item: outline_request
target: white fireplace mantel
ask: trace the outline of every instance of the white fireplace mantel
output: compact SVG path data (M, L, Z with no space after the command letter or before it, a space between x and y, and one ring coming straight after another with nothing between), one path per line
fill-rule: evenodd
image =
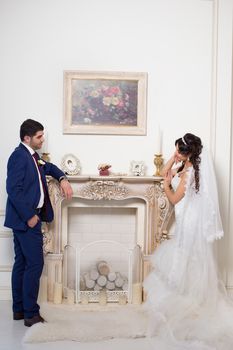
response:
M131 198L140 198L145 202L146 208L146 216L145 241L144 254L148 255L152 253L156 246L161 240L165 231L172 212L172 208L164 192L162 179L161 177L147 176L107 176L85 175L79 176L70 176L68 177L73 189L73 197L93 201L104 200L108 201L115 200L125 200ZM48 182L49 191L54 211L54 222L50 226L47 243L45 238L45 251L52 253L59 254L63 252L62 237L62 205L65 200L60 190L59 182L49 177Z
M95 207L98 201L98 206L107 207L117 205L121 206L130 199L130 205L140 211L140 205L144 207L143 213L144 217L140 230L140 239L138 236L137 243L141 249L143 257L142 270L142 279L144 279L150 270L150 265L148 257L162 240L167 237L167 228L173 209L166 196L163 187L163 182L161 177L147 176L107 176L84 175L80 176L69 176L68 178L73 189L73 198L69 203L62 195L58 181L52 178L47 177L49 192L54 212L54 222L45 227L44 238L44 252L47 253L45 261L45 267L48 277L48 300L52 302L54 293L54 282L61 282L63 266L64 248L67 242L64 225L67 226L68 218L68 212L67 208L77 205L77 201L81 202L85 198L85 204L91 207ZM137 203L140 200L142 204Z

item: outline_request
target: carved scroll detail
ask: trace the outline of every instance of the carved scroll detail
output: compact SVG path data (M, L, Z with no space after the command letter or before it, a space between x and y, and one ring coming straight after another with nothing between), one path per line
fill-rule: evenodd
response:
M56 204L64 199L64 197L61 192L59 182L53 179L50 179L48 182L48 189L50 198L53 208L55 208Z
M158 219L158 228L156 240L157 243L161 243L161 241L165 239L169 239L169 235L165 234L165 230L167 226L173 211L173 207L170 203L164 191L163 183L156 183L155 186L155 195L157 199L158 203L159 214Z
M154 206L155 200L155 186L153 185L148 187L147 187L145 196L148 200L148 202L150 206Z
M56 212L56 208L59 203L61 203L64 198L64 197L61 191L59 183L57 180L51 178L47 178L48 188L49 195L54 212L54 215ZM43 235L43 250L44 254L48 253L53 252L54 237L53 228L53 223L43 223L42 231Z
M78 195L83 198L95 200L102 200L100 199L109 200L113 200L111 199L119 200L124 199L129 193L128 188L118 182L110 181L104 181L100 180L100 181L89 182L88 184L84 186L78 191Z
M50 252L52 252L52 234L49 229L49 224L45 223L42 224L43 241L43 250L44 254L46 254Z

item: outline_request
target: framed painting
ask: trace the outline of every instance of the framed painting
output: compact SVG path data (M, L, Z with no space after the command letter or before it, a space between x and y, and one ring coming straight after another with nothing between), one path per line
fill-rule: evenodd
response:
M146 110L147 88L147 73L119 72L100 72L78 71L64 71L64 113L63 134L104 134L127 135L146 135Z

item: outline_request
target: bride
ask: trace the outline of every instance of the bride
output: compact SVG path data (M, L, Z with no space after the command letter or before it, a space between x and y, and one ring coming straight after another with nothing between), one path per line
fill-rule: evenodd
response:
M149 332L150 336L161 336L169 342L177 345L177 349L233 349L233 305L227 296L225 288L218 275L214 254L214 240L222 238L223 232L219 210L216 182L212 163L208 154L202 145L201 139L193 134L188 133L183 137L175 141L176 151L163 169L164 183L164 190L169 200L175 207L175 216L176 220L174 238L161 244L156 250L151 259L153 270L145 280L143 285L147 293L146 309L150 312Z

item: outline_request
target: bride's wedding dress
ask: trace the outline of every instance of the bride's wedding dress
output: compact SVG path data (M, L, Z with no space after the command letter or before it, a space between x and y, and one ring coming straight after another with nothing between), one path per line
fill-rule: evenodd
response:
M175 206L175 212L176 222L174 238L161 244L152 256L151 261L154 269L144 282L144 287L147 292L146 308L150 314L149 331L150 336L163 337L168 343L176 345L178 349L215 349L228 350L233 349L233 305L226 293L225 288L218 275L214 255L214 240L223 237L218 205L217 190L211 161L204 151L200 168L200 191L196 194L195 187L194 170L192 166L186 169L186 189L184 197ZM173 178L171 185L175 191L178 186L181 178L177 173Z

